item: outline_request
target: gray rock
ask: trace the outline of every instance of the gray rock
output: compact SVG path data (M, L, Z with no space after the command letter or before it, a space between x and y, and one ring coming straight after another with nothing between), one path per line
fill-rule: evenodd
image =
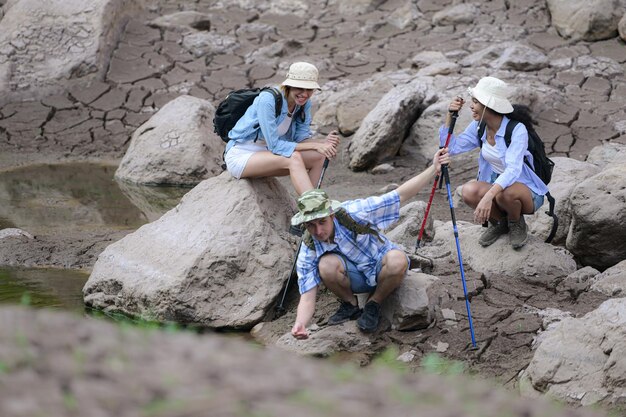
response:
M623 297L626 293L626 260L624 260L610 268L606 269L603 273L596 275L590 280L591 284L590 289L600 292L610 297Z
M434 276L409 270L405 278L399 288L394 291L382 304L381 314L390 321L392 329L404 331L422 329L428 327L434 319L435 315L435 307L438 302L437 292L439 288L437 284L439 279Z
M224 142L213 131L211 123L215 110L210 101L184 95L168 103L145 123L136 130L132 136L130 145L115 174L115 179L141 184L194 185L211 176L217 175L223 171L221 167Z
M184 35L182 46L189 51L196 57L219 54L230 53L239 46L239 44L236 39L230 36L218 34L210 32L195 32Z
M393 165L392 164L384 163L386 164L381 164L374 167L371 171L372 175L386 174L394 170L395 169Z
M556 289L559 293L568 292L572 299L576 299L581 293L589 290L591 280L601 272L592 267L586 266L576 271L569 275L559 283Z
M601 56L596 57L587 55L576 58L573 62L571 69L582 73L585 77L597 77L610 79L624 74L624 70L620 63L613 59L607 57Z
M589 153L587 157L587 162L598 166L602 170L616 164L623 163L626 159L626 145L618 143L608 143L594 147Z
M463 4L458 4L438 12L433 15L432 22L433 24L442 26L462 24L471 24L478 18L480 10L477 5L470 3L461 3Z
M549 187L550 193L556 199L555 212L558 217L558 226L556 234L552 242L554 244L564 244L570 227L571 219L571 215L570 198L575 187L586 179L598 173L600 169L596 166L592 164L565 157L553 157L552 159L555 163L555 167ZM534 214L528 217L529 231L544 240L548 237L553 225L553 219L544 213L549 210L549 203L546 197L542 207L537 210Z
M377 102L390 90L395 86L394 82L384 77L372 77L374 78L361 82L343 86L338 91L320 98L320 106L313 118L314 123L320 126L336 126L344 136L349 136L355 133L368 113L375 107ZM367 100L362 99L367 96Z
M549 63L547 56L536 49L522 44L515 44L505 48L499 58L492 62L491 66L496 69L508 69L518 71L535 71L547 67Z
M620 20L618 24L618 28L619 36L620 36L622 40L626 41L626 13Z
M410 127L415 122L420 112L434 102L435 97L431 90L433 85L428 78L418 78L406 85L399 85L386 94L366 117L356 133L348 148L351 156L349 168L356 171L367 169L373 165L389 157L395 156L406 136Z
M384 234L395 243L403 245L406 248L414 248L425 214L427 203L420 201L413 201L401 207L400 212L400 217L397 223L388 231ZM429 216L425 226L422 238L423 241L431 240L434 235L433 228L433 216Z
M538 346L532 360L522 376L528 383L523 385L522 394L532 396L540 392L576 405L588 406L601 401L608 403L620 401L626 394L623 382L626 375L626 312L626 297L606 301L597 309L580 318L566 318L550 326L537 340Z
M422 51L417 54L411 59L411 63L415 66L419 68L423 68L436 63L448 62L448 60L442 52L438 51Z
M344 15L353 16L365 13L374 10L384 2L384 0L330 0L328 3L329 6L337 6L338 14Z
M564 249L547 244L530 234L526 244L521 250L512 250L508 236L503 236L490 246L486 248L481 247L478 242L478 238L485 228L462 221L457 223L462 256L464 263L474 271L490 276L505 276L523 280L532 283L553 287L565 277L576 270L576 263L571 254ZM443 253L452 262L458 263L456 245L451 222L443 223L435 220L435 237L432 243L420 249L422 256L436 257L441 258Z
M588 41L594 41L611 38L617 35L618 22L624 13L626 6L621 0L548 0L547 3L552 20L552 24L557 30L560 35L565 38L580 39Z
M460 63L463 66L469 66L484 65L496 69L502 69L518 71L535 71L547 67L549 64L548 57L538 50L527 45L516 42L505 42L491 45L468 56L462 59Z
M399 29L404 29L412 25L417 21L424 18L424 14L420 12L416 4L411 1L406 1L404 5L400 7L395 9L389 16L387 20L390 24Z
M20 238L24 237L30 240L34 239L34 237L29 233L21 229L17 228L5 228L0 230L0 240L12 237L16 237Z
M211 327L248 328L261 321L280 292L290 270L294 251L289 241L288 226L290 217L284 208L292 206L288 191L274 179L235 180L227 172L217 177L204 181L184 196L180 204L157 220L142 227L106 248L99 257L83 290L85 303L94 308L125 313L161 321L175 321L181 323L197 323Z
M11 7L5 10L5 15L0 22L0 50L4 51L0 56L0 103L10 98L38 98L64 89L73 85L83 85L93 79L102 79L108 67L111 53L128 19L139 10L138 1L102 0L86 2L55 0L43 2L35 0L23 0L12 3Z
M308 329L309 333L309 338L305 340L296 339L289 333L286 334L279 338L275 345L282 349L303 355L321 357L327 357L339 352L361 352L367 350L371 345L369 337L358 329L355 321L349 321L340 325L319 327L313 325Z
M197 12L195 11L184 11L162 16L155 19L148 23L149 26L176 32L191 32L200 28L205 31L210 30L210 25L211 15Z
M622 164L608 168L580 183L573 191L570 198L572 218L571 225L566 242L566 246L577 258L584 265L589 265L601 270L612 266L625 259L626 255L626 202L626 166Z

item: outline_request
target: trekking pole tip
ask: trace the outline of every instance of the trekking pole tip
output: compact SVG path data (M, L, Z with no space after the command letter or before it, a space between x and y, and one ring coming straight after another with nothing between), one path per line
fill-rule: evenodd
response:
M285 314L286 313L286 309L282 306L281 305L277 305L275 309L276 316L279 317Z

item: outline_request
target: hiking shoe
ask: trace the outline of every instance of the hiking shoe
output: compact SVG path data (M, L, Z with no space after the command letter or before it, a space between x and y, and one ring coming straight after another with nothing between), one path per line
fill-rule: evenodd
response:
M357 306L354 305L349 302L345 301L341 301L341 305L335 314L328 319L328 325L336 325L340 324L349 320L353 320L359 317L361 313L361 309Z
M357 325L359 329L365 333L370 333L374 332L377 328L379 324L380 316L380 305L374 301L370 301L365 304L362 315L360 317L357 321Z
M509 221L508 225L510 232L510 241L513 249L519 249L523 247L526 242L527 238L527 228L523 214L518 221Z
M481 235L479 239L479 244L484 247L492 245L500 236L509 232L509 229L506 218L504 218L499 221L490 220L487 228Z

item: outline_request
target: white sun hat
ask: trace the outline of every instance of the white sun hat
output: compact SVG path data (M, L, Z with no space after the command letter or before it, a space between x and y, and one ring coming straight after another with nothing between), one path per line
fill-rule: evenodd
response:
M486 107L491 109L501 114L507 114L513 112L513 107L508 99L508 85L503 81L494 77L482 77L474 88L467 88L470 95Z
M282 84L282 85L299 88L308 89L321 89L318 83L318 76L319 74L317 68L312 64L305 62L297 62L290 65L287 75L287 79Z

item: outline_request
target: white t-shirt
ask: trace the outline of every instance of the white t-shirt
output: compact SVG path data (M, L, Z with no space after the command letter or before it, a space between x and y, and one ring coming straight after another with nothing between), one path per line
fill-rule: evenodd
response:
M504 164L500 158L498 151L496 147L491 145L486 141L483 144L481 152L483 157L492 167L493 171L498 174L502 174L505 168Z
M277 132L279 137L282 136L287 133L291 124L292 120L292 116L289 116L289 112L284 120L281 123L277 128Z

